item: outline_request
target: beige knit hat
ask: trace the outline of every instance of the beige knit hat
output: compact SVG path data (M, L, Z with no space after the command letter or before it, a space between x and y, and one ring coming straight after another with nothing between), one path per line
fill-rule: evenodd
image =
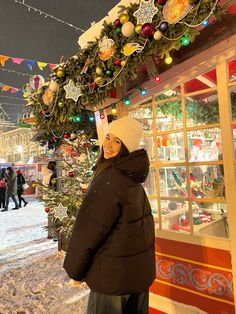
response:
M108 125L107 133L109 133L115 136L120 139L130 152L132 152L139 149L140 142L142 137L142 124L140 123L135 119L131 117L126 116L117 120L115 120Z

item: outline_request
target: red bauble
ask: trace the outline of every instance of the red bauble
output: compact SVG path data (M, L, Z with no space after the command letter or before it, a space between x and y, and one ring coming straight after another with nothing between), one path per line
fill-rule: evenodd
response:
M156 3L163 6L166 4L167 0L156 0Z
M75 172L71 170L71 171L68 172L68 176L70 177L74 177L75 176Z
M70 138L70 134L66 132L65 132L63 136L65 139L69 139Z
M149 23L144 23L146 24L143 24L141 31L142 36L148 38L152 37L155 31L155 28L153 24Z
M97 86L96 82L91 82L89 85L89 87L94 88L98 87Z
M121 60L117 59L114 61L114 65L119 66L121 65Z
M114 21L114 25L117 27L119 27L121 24L119 19L117 19Z
M84 143L83 146L85 148L90 148L90 144L88 143Z
M56 142L60 139L59 138L55 136L51 139L55 142Z
M44 209L46 213L49 213L50 212L50 208L47 207Z
M73 157L77 157L78 155L78 154L77 150L73 150L71 153L72 158Z

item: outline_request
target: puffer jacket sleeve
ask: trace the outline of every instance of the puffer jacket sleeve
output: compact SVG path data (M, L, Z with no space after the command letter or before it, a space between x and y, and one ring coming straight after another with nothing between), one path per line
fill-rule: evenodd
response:
M117 192L117 185L116 187L107 179L101 178L92 185L85 198L77 216L71 237L69 243L63 266L70 278L80 281L84 279L87 271L92 261L94 255L99 247L111 231L114 225L121 215L121 199Z

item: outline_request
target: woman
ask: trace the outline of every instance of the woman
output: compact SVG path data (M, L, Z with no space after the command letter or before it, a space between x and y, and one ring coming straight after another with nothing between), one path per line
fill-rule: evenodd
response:
M28 203L22 196L23 192L24 191L23 186L25 183L25 179L20 169L19 169L15 172L17 172L17 194L18 196L19 208L23 207L22 206L22 200L24 204L24 208Z
M107 135L103 143L101 155L97 162L93 180L87 192L77 217L69 244L64 263L64 267L70 278L80 282L85 281L91 290L89 298L87 313L102 314L106 313L117 314L143 314L148 313L148 289L155 278L154 225L149 202L142 185L147 177L149 170L149 161L145 150L138 150L142 134L142 125L131 117L125 117L112 122L108 127Z

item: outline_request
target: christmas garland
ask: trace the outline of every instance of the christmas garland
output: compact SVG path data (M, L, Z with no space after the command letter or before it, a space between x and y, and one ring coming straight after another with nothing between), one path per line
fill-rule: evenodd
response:
M184 0L180 2L176 0L157 0L154 5L154 0L141 0L140 5L132 4L128 7L121 7L119 18L112 23L104 22L100 37L93 42L89 43L87 47L53 69L51 76L52 80L30 96L29 101L36 119L36 127L48 132L52 130L58 131L63 130L71 131L77 129L78 125L75 121L74 116L79 114L82 108L93 108L93 106L102 104L105 98L109 96L110 91L118 85L122 86L127 81L137 76L137 69L141 64L145 64L151 56L160 54L162 59L169 65L172 61L170 54L171 50L177 50L193 41L198 33L197 27L202 24L206 25L210 15L214 14L216 18L220 18L221 12L215 0L200 0L194 1Z

